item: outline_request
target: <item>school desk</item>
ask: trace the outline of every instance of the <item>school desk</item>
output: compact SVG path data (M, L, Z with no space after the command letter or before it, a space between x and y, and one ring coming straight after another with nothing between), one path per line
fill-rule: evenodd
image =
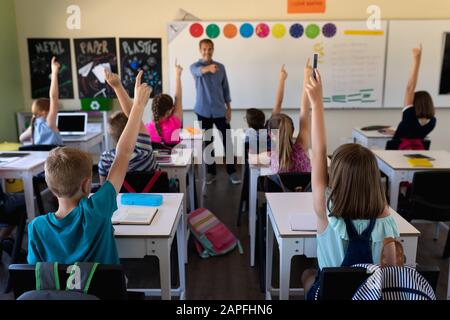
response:
M105 150L104 136L102 132L87 132L86 135L68 136L62 135L62 139L65 146L76 148L83 151L88 152L94 147L98 145L100 146L100 154Z
M309 213L314 212L312 193L304 192L306 193L266 193L267 205L266 250L266 299L271 299L273 294L279 294L280 300L284 300L289 299L289 293L295 294L304 293L302 288L290 289L291 263L292 256L303 255L310 257L317 257L316 231L291 231L290 218L291 214ZM400 235L400 240L403 245L407 265L415 266L416 261L417 243L420 232L391 208L390 211L396 221ZM279 289L273 288L272 283L273 246L274 238L277 242L280 254L279 263ZM296 274L300 278L301 274Z
M129 289L127 290L145 292L146 295L151 296L160 295L163 300L170 300L172 296L178 296L182 299L185 299L185 274L184 257L185 253L184 246L185 230L183 226L185 219L183 212L183 202L184 194L178 194L163 194L163 204L159 207L157 212L150 225L114 225L114 231L118 252L120 258L142 258L148 255L158 257L159 262L159 266L161 289ZM176 233L177 235L178 269L179 281L179 287L175 289L171 289L171 246ZM120 201L121 194L118 194L117 202L120 209Z
M384 134L377 131L379 130L371 130L369 131L361 130L361 127L357 128L352 128L352 134L353 142L358 143L370 149L380 149L384 150L386 146L387 141L391 140L393 138L393 134Z

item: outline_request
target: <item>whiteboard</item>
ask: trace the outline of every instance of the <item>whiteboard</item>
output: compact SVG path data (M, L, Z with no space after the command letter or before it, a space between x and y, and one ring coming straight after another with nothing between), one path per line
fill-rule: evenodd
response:
M213 59L225 65L230 87L233 108L244 109L251 107L271 109L274 104L281 64L285 64L288 74L283 105L287 108L298 108L303 78L303 67L308 57L313 57L313 53L319 53L319 66L324 82L324 100L326 108L381 108L383 99L383 86L385 65L386 35L387 22L382 22L381 30L369 31L365 21L307 21L303 22L287 21L254 22L223 21L219 22L205 21L193 22L172 22L168 24L168 32L169 80L170 92L174 93L174 63L176 58L185 70L182 75L183 95L183 104L185 109L193 109L195 102L195 83L188 67L200 58L198 47L199 40L207 37L208 29L215 46ZM253 34L247 38L241 32L245 25L253 29ZM203 29L203 33L199 36L193 33L194 25ZM233 25L237 35L232 37ZM211 31L219 32L217 38ZM218 27L211 29L211 25Z
M422 43L423 48L421 64L416 90L426 90L431 94L434 103L436 107L450 107L450 95L439 95L439 90L444 44L444 32L450 32L450 20L391 20L389 23L388 46L385 96L384 107L403 107L404 95L412 63L412 49Z

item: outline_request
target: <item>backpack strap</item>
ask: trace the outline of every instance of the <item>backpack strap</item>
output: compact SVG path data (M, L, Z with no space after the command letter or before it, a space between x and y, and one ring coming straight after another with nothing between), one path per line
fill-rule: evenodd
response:
M136 193L136 192L132 186L125 180L124 179L123 186L125 189L126 190L130 193Z
M157 170L144 188L143 187L142 193L146 193L149 192L157 180L158 180L161 175L161 171L159 170Z
M58 262L51 263L45 262L38 262L35 267L36 290L60 290L60 287L58 271Z

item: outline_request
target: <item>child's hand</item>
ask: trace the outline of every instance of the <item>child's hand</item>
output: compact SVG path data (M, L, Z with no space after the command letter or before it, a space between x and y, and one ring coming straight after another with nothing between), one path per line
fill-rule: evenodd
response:
M139 106L144 107L147 105L152 89L147 83L141 83L141 80L143 73L142 69L138 74L136 78L135 88L134 95L134 104Z
M310 58L308 58L306 64L304 68L304 84L306 85L311 77L312 77L313 73L313 69L310 60Z
M177 59L175 62L175 66L176 76L180 77L182 73L183 69L177 62Z
M121 82L119 77L117 74L113 73L107 69L105 67L104 72L105 78L108 84L113 88L119 86Z
M285 69L285 65L283 64L280 71L280 80L286 80L288 76L288 74L286 70Z
M422 53L422 44L419 44L419 46L415 48L412 49L412 53L414 58L420 58Z
M308 82L305 87L305 89L311 102L313 106L313 107L323 100L323 92L321 78L321 77L319 72L317 68L315 71L316 77L316 79L311 75Z
M51 69L52 73L57 72L55 73L59 72L60 66L60 64L56 61L56 57L54 56L53 55L51 62Z

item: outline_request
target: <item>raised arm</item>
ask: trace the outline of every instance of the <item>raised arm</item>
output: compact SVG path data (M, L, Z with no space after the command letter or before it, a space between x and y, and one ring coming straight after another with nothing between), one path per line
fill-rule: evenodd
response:
M58 82L58 75L60 67L60 64L56 61L56 57L53 57L51 61L51 80L49 96L50 96L50 108L46 120L49 127L56 131L58 131L56 121L58 110L59 93Z
M180 65L175 62L175 82L176 80L175 87L175 104L174 115L182 122L183 118L182 97L182 91L181 76L183 69Z
M281 111L282 104L284 95L285 83L286 80L288 75L286 70L285 69L285 65L283 64L280 71L279 76L279 82L276 95L276 99L274 107L272 113L272 115L279 114Z
M326 228L328 224L327 217L326 218L325 192L328 181L326 146L326 138L324 118L322 84L320 74L316 68L316 76L317 80L312 77L310 77L305 89L311 102L312 110L312 130L311 134L312 138L312 179L313 201L314 209L318 219L317 221L318 233L322 233Z
M417 83L418 75L420 66L422 50L422 45L420 44L418 48L413 48L412 53L413 57L413 61L410 76L407 84L404 101L404 106L412 105L414 100L414 95Z
M310 140L311 136L310 131L311 130L310 125L310 102L307 95L305 91L305 87L309 79L312 75L313 71L309 57L304 68L304 77L301 96L300 109L300 114L299 119L300 124L299 128L300 128L298 135L296 139L296 144L301 145L303 149L307 152L310 146Z
M129 161L136 144L138 133L142 119L142 116L146 105L150 97L151 89L146 83L141 84L142 72L141 70L136 78L134 102L125 128L118 141L116 149L116 155L108 175L107 179L114 187L117 193L119 192L122 186L126 173L127 173Z

